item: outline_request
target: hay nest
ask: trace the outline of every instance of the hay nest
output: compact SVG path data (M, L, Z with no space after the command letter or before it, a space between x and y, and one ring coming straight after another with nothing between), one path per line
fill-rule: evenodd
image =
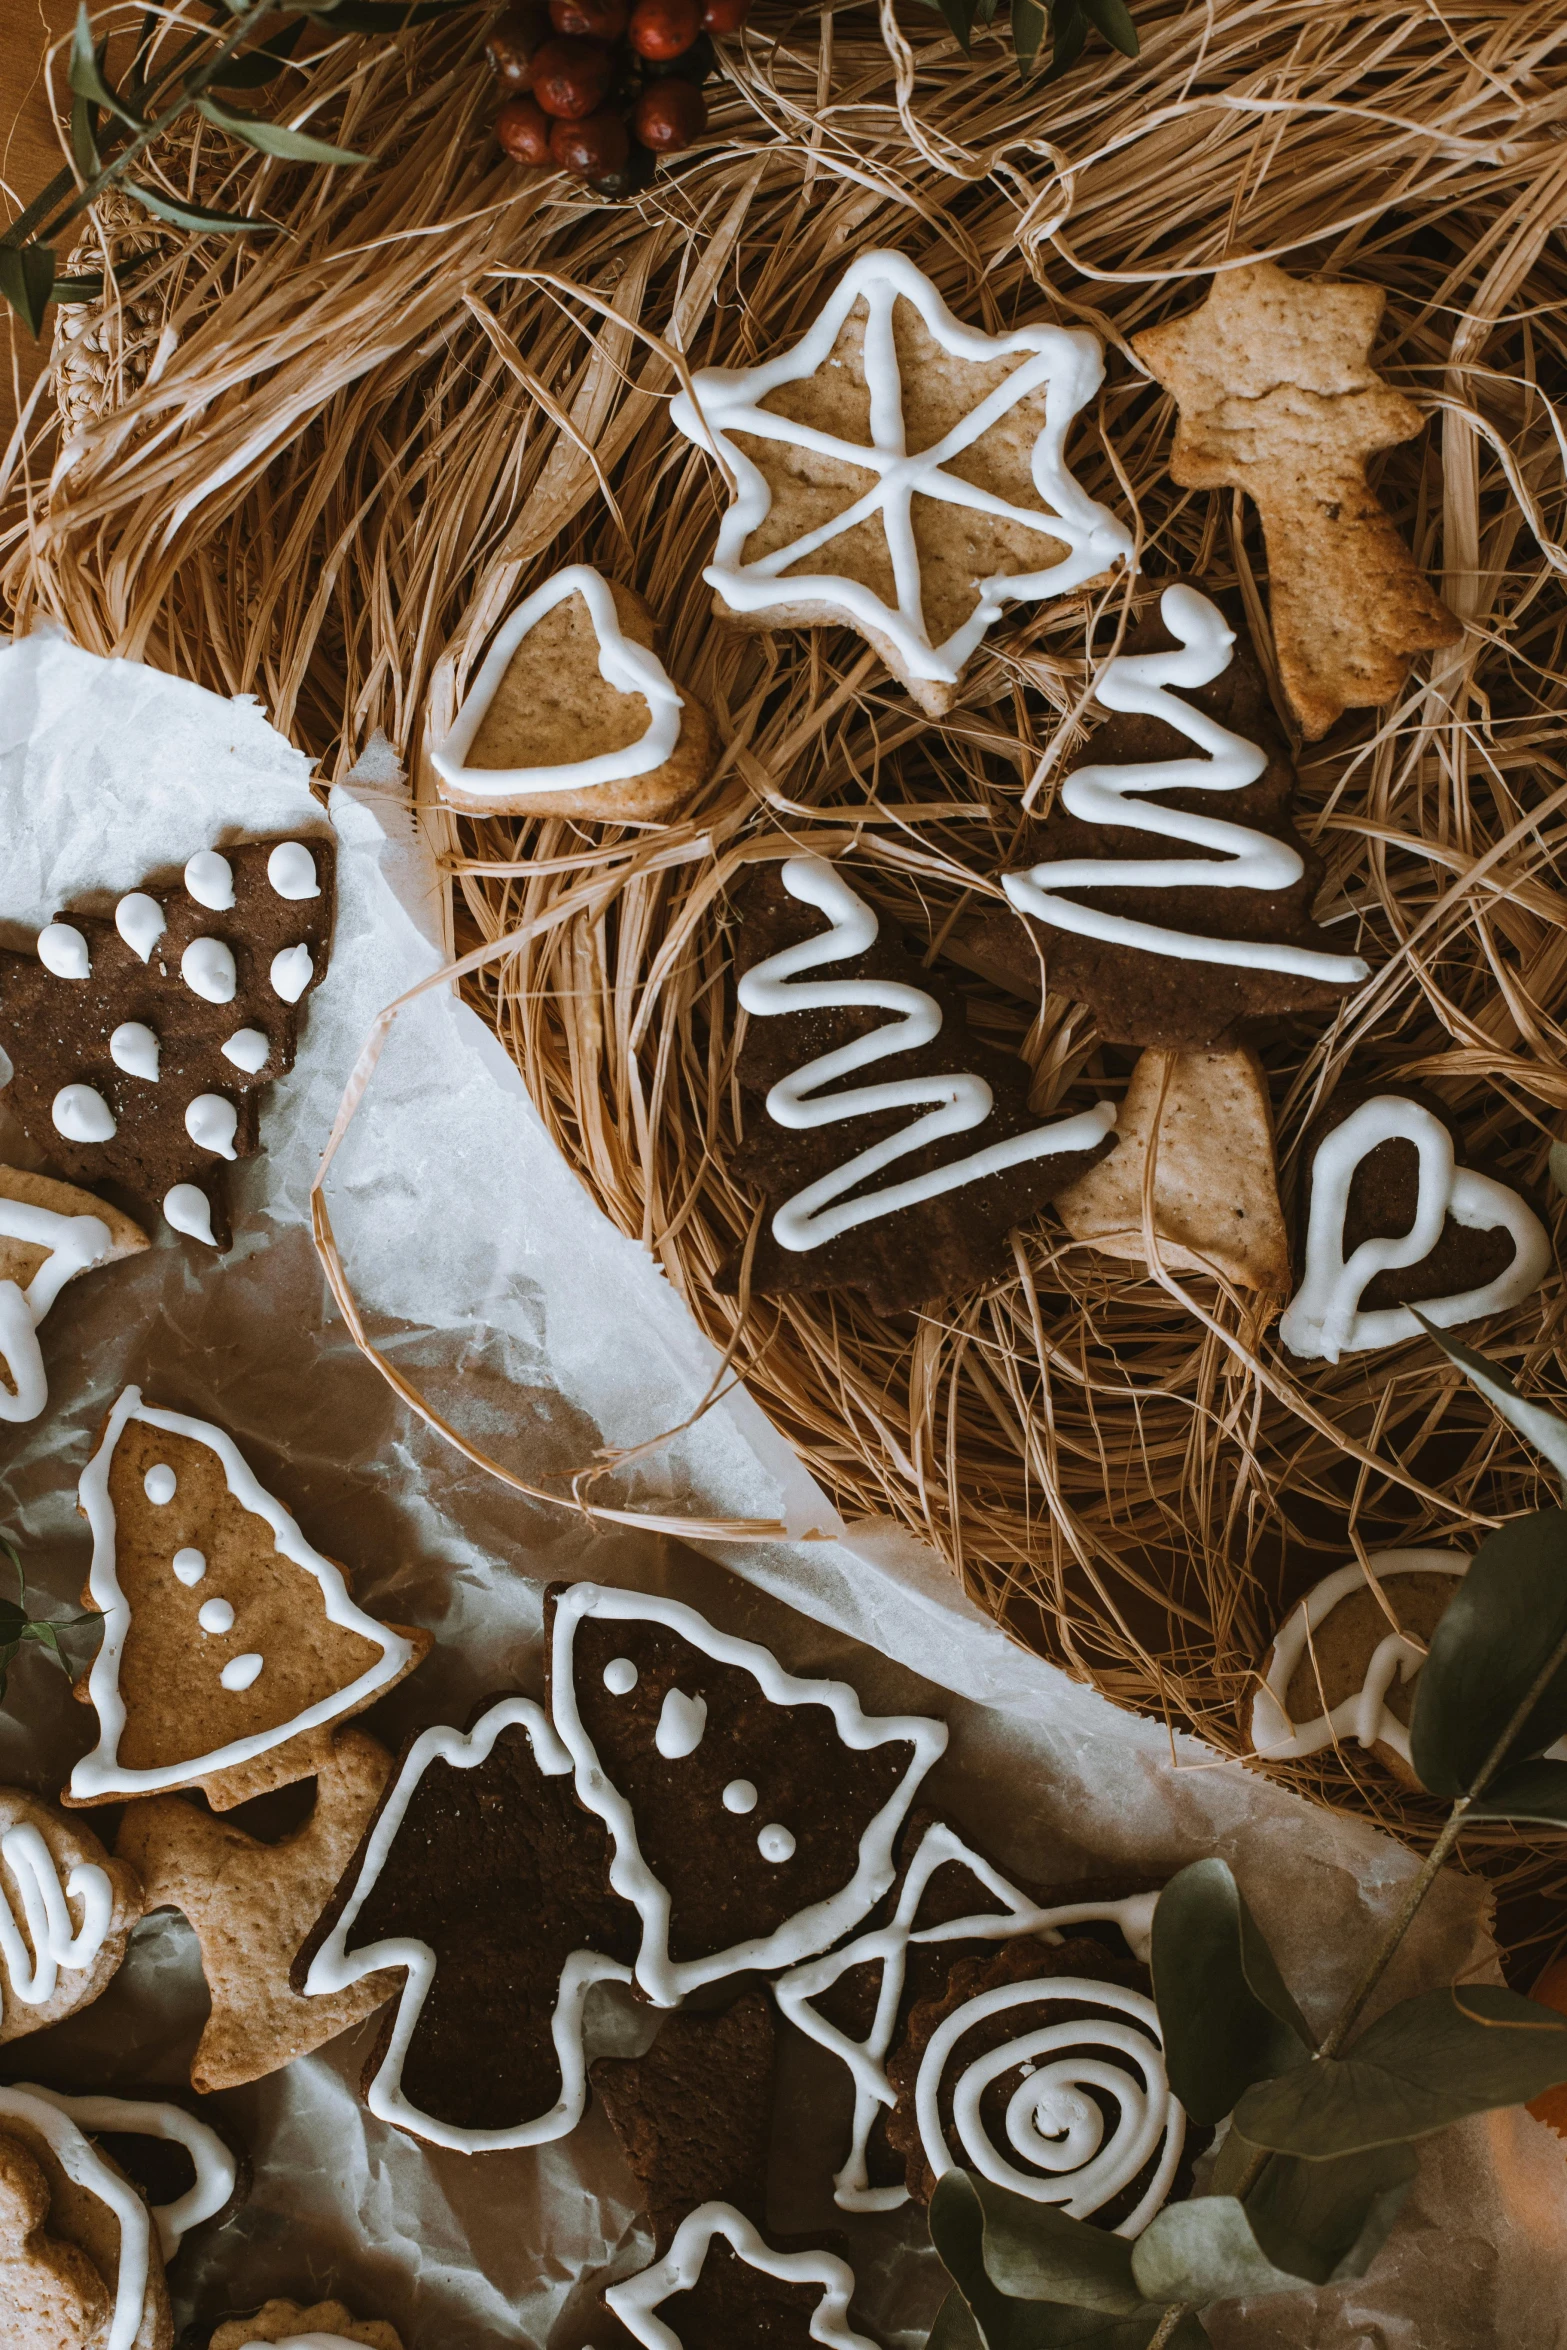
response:
M927 1537L1010 1630L1112 1695L1241 1753L1257 1664L1287 1603L1358 1549L1452 1541L1547 1498L1538 1464L1424 1343L1302 1370L1219 1284L1125 1266L1070 1244L1049 1215L1017 1235L1010 1277L944 1311L881 1321L848 1295L743 1304L716 1288L717 1269L755 1226L758 1202L724 1172L736 1115L725 893L753 861L852 844L860 887L932 956L954 948L1014 841L1042 751L1078 740L1095 618L1121 602L1082 593L998 627L948 721L928 720L847 632L742 637L714 621L702 579L724 488L666 418L687 366L745 363L794 339L855 252L895 244L927 270L956 314L992 329L1047 316L1106 338L1107 384L1074 442L1078 478L1137 527L1144 565L1133 613L1178 569L1238 594L1268 666L1267 576L1254 517L1233 495L1181 493L1167 475L1172 408L1129 355L1133 331L1192 306L1216 262L1257 254L1387 287L1380 369L1430 416L1428 433L1380 461L1379 491L1468 631L1415 677L1398 707L1349 719L1301 756L1301 819L1329 868L1321 909L1376 965L1376 978L1330 1027L1288 1026L1266 1050L1288 1199L1302 1128L1340 1081L1417 1080L1451 1106L1469 1148L1558 1220L1545 1162L1567 1095L1560 1008L1567 965L1563 451L1567 34L1556 1L1370 11L1331 0L1140 0L1141 60L1092 59L1058 87L1021 89L1005 27L978 36L972 60L918 7L787 13L763 0L746 39L731 44L708 142L626 207L603 207L496 157L479 12L377 46L342 42L315 68L316 124L385 158L381 171L313 178L252 158L234 164L228 194L286 223L277 240L205 249L168 293L174 344L155 378L81 431L52 488L47 430L13 457L6 582L18 626L54 614L84 642L264 698L276 721L339 774L376 726L415 764L427 713L448 715L501 612L562 562L586 560L637 587L664 622L667 664L712 707L725 755L690 816L661 833L429 816L456 883L459 943L508 942L472 979L566 1157L616 1224L641 1238L845 1514L888 1513ZM1118 1090L1126 1069L1070 1000L1032 1006L965 972L975 1028L1028 1058L1042 1109ZM1422 1841L1432 1812L1349 1750L1280 1774ZM1560 1393L1563 1290L1558 1278L1481 1340L1527 1389ZM1511 1843L1518 1886L1554 1873Z

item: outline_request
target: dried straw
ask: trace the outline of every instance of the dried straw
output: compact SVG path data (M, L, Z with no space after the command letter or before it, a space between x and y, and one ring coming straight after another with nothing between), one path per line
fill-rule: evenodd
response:
M1014 1276L947 1311L882 1323L849 1297L737 1304L713 1275L758 1211L724 1171L737 1113L724 893L746 863L805 848L845 848L882 913L930 950L956 956L1018 831L1026 790L1079 736L1095 616L1118 617L1125 593L1077 598L998 630L949 723L928 722L847 633L742 638L713 621L701 577L724 487L664 414L687 364L741 364L794 338L854 252L895 243L928 270L958 314L993 328L1041 315L1095 327L1109 345L1107 385L1076 446L1084 485L1137 520L1147 574L1132 609L1174 568L1238 589L1270 663L1261 539L1238 498L1180 493L1166 475L1172 411L1129 358L1135 329L1191 306L1214 265L1262 254L1388 287L1381 368L1432 420L1380 467L1381 493L1469 631L1390 711L1346 722L1301 760L1303 820L1328 862L1322 916L1378 966L1375 980L1324 1035L1295 1029L1266 1050L1288 1187L1303 1127L1338 1080L1419 1079L1452 1107L1471 1152L1546 1205L1545 1154L1567 1099L1560 1010L1567 938L1556 862L1567 845L1562 426L1567 34L1557 0L1399 0L1379 11L1323 0L1140 0L1141 60L1093 59L1058 89L1020 89L1005 33L980 34L972 61L917 7L786 13L763 0L748 38L732 46L708 144L628 208L602 208L496 159L476 14L383 45L342 43L315 72L315 120L387 159L382 171L311 178L203 143L179 168L286 223L283 237L182 261L155 379L61 446L40 407L9 455L5 587L21 627L53 614L83 642L263 698L277 721L339 774L376 725L414 761L427 717L449 714L498 614L560 562L587 559L638 586L665 623L669 666L714 708L725 756L689 820L654 835L546 822L429 823L457 881L456 945L497 950L472 978L561 1147L606 1213L645 1243L845 1512L887 1512L928 1537L1010 1629L1116 1696L1240 1752L1257 1663L1286 1604L1345 1557L1398 1542L1466 1542L1505 1514L1549 1500L1537 1464L1424 1344L1302 1371L1217 1284L1119 1265L1068 1244L1049 1218L1016 1236ZM1031 1060L1039 1105L1085 1100L1125 1076L1079 1005L1024 1003L971 975L974 1023ZM1350 1752L1280 1774L1422 1841L1430 1812ZM1558 1279L1482 1340L1527 1387L1559 1393L1563 1296ZM1557 1872L1509 1847L1515 1890Z

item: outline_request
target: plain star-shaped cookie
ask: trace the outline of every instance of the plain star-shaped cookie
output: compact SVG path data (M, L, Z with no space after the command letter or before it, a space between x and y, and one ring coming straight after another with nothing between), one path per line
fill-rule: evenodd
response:
M1376 374L1369 357L1386 298L1380 286L1294 279L1270 261L1219 273L1202 308L1133 337L1134 353L1178 403L1179 420L1169 467L1175 482L1186 488L1240 487L1257 501L1267 541L1274 632L1281 680L1307 739L1318 739L1347 708L1379 705L1401 691L1410 653L1457 642L1463 629L1426 581L1365 478L1366 457L1413 437L1422 427L1420 412Z

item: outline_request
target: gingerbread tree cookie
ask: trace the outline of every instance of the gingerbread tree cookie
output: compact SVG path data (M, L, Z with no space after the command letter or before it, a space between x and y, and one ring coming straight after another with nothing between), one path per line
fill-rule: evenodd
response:
M146 1235L127 1215L79 1188L23 1170L0 1166L0 1422L35 1419L47 1401L47 1378L36 1331L67 1282L89 1270L132 1255L148 1246Z
M369 1735L351 1728L338 1733L317 1778L315 1807L306 1825L277 1845L266 1844L174 1797L157 1797L128 1805L115 1848L140 1876L148 1911L171 1906L182 1912L197 1933L212 2007L191 2065L191 2083L198 2092L213 2092L261 2078L350 2028L396 1994L396 1978L371 1975L330 1996L306 1999L291 1989L289 1973L300 1947L349 1863L392 1771L392 1757Z
M19 1790L0 1789L0 2044L62 2020L99 1997L120 1967L129 1933L144 1911L141 1889L135 1870L122 1859L111 1860L95 1836Z
M1457 643L1463 627L1427 583L1366 479L1366 457L1412 437L1421 427L1420 411L1377 376L1369 356L1386 297L1380 286L1295 279L1268 260L1219 273L1200 310L1134 336L1135 353L1179 404L1180 418L1169 470L1187 488L1240 487L1257 502L1267 542L1273 627L1281 681L1307 739L1319 739L1346 709L1384 704L1401 690L1412 652Z
M1007 605L1054 599L1132 555L1128 531L1078 485L1064 459L1067 428L1102 381L1101 344L1087 331L1037 324L994 337L961 324L911 260L878 250L852 263L800 344L752 369L702 369L671 405L671 421L695 443L722 457L736 487L707 577L719 615L759 629L847 624L864 636L925 711L939 717L953 704L965 666Z
M264 1490L227 1434L208 1423L146 1404L131 1386L117 1400L79 1489L79 1504L93 1531L93 1555L85 1597L104 1615L104 1639L78 1695L98 1711L100 1743L74 1769L65 1801L80 1806L199 1785L219 1810L329 1767L333 1725L373 1702L419 1662L431 1642L425 1631L383 1624L353 1604L342 1570L315 1551L287 1511Z
M68 911L44 927L32 956L0 950L0 1062L15 1066L8 1100L26 1135L68 1176L90 1183L113 1183L188 1235L222 1249L230 1242L225 1167L260 1150L260 1091L292 1067L305 999L325 974L332 933L335 848L330 839L311 837L200 849L188 860L180 885L157 882L120 896L111 916Z

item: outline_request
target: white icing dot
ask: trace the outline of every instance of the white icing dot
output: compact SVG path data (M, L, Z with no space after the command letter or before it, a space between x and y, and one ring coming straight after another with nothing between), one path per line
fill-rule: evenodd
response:
M162 1204L164 1216L173 1228L216 1248L216 1239L212 1228L210 1203L205 1193L194 1183L184 1182L174 1186L165 1194Z
M319 897L320 891L314 860L308 849L299 842L282 842L273 848L268 860L267 877L271 887L280 897L295 901Z
M762 1828L757 1837L757 1845L761 1857L771 1863L784 1863L793 1856L795 1849L795 1838L787 1828L776 1822Z
M249 1688L262 1672L264 1660L260 1653L248 1652L232 1659L221 1669L220 1680L223 1687L231 1691L242 1691Z
M145 892L135 892L120 898L115 911L116 928L125 943L145 964L165 927L164 913L158 902Z
M655 1745L660 1755L669 1760L683 1760L695 1751L704 1733L707 1713L706 1701L700 1696L689 1696L674 1687L666 1693L655 1735Z
M639 1678L637 1666L628 1658L618 1657L609 1661L604 1668L603 1677L604 1686L612 1695L621 1696L629 1694L635 1687Z
M234 1065L246 1073L255 1074L264 1066L271 1048L269 1040L264 1032L255 1028L243 1028L226 1039L220 1048L224 1056Z
M206 1556L196 1547L186 1546L177 1550L172 1561L172 1570L177 1580L187 1587L193 1586L202 1579L206 1571Z
M238 984L232 951L223 941L211 936L202 936L192 941L183 952L181 963L181 975L186 985L205 1000L217 1004L227 1003L233 999Z
M213 911L228 911L234 906L233 872L228 860L215 850L208 849L196 853L188 861L184 870L185 888L199 903Z
M726 1809L732 1813L742 1815L748 1814L755 1809L759 1794L754 1784L742 1778L731 1781L723 1790L722 1800Z
M226 1097L209 1093L196 1096L186 1108L184 1123L191 1140L199 1148L211 1151L231 1161L237 1157L234 1141L237 1124L237 1109Z
M224 1599L215 1597L204 1602L198 1612L198 1623L205 1634L224 1634L231 1630L234 1622L234 1610L231 1604Z
M0 1046L0 1091L9 1085L14 1077L14 1066L4 1048Z
M159 1073L159 1040L152 1029L140 1022L125 1022L116 1027L110 1038L110 1054L117 1067L126 1073L156 1083Z
M176 1473L167 1464L159 1463L149 1468L144 1477L144 1490L149 1501L158 1506L164 1506L173 1499L177 1489Z
M90 957L86 937L76 926L62 922L52 922L40 932L36 943L39 957L47 969L57 977L73 980L86 979L90 973Z
M51 1113L55 1128L69 1140L81 1143L105 1143L113 1138L117 1130L117 1122L101 1094L87 1084L75 1083L62 1088L54 1098Z
M277 953L271 962L269 976L273 991L284 1002L293 1003L300 999L313 978L313 964L308 946L302 942Z

